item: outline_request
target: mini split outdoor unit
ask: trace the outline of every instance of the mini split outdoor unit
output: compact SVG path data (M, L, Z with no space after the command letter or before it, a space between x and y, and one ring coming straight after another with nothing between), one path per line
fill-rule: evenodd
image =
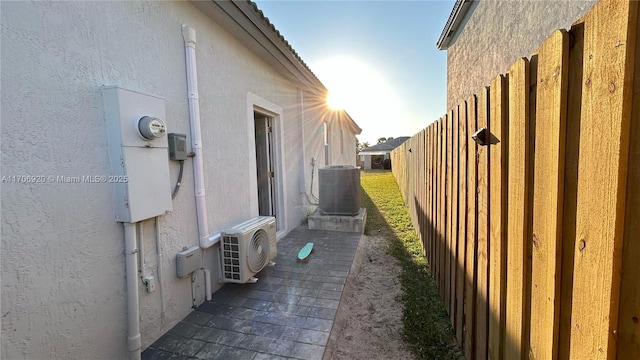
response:
M231 228L221 232L221 255L222 271L223 277L222 281L226 283L253 283L258 280L253 276L262 270L270 261L274 260L277 254L276 235L276 223L274 217L266 216L259 216L239 224Z

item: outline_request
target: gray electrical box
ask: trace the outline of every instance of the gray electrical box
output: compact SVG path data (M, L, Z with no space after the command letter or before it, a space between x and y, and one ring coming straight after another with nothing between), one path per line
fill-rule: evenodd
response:
M101 182L113 183L115 199L116 221L133 223L162 215L172 210L170 172L167 157L167 141L165 120L165 99L156 96L145 94L115 86L106 86L102 89L111 165L111 174L102 177Z
M186 142L186 135L182 134L174 133L168 133L168 142L169 154L170 160L182 161L187 159Z
M183 278L189 275L201 267L201 250L198 246L194 246L178 253L176 259L177 277Z

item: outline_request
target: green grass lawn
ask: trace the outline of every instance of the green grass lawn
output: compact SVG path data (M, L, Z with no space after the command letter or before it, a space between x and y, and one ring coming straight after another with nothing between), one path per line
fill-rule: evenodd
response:
M388 171L362 171L361 175L362 195L362 206L367 208L367 219L365 235L381 235L389 239L389 253L399 260L402 269L399 277L403 292L399 300L404 304L403 323L404 321L403 336L417 359L464 359L462 352L456 341L449 318L432 277L419 240L392 172Z

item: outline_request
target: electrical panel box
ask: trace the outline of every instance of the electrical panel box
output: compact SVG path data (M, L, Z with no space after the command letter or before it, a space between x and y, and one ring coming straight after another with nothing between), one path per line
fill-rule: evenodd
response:
M176 268L178 277L183 278L187 276L197 270L201 267L201 250L197 245L182 251L177 254L176 261Z
M182 134L173 133L169 133L168 136L169 156L170 160L182 161L187 159L186 142L186 135Z
M116 221L133 223L161 215L172 210L170 177L167 150L168 146L165 121L165 102L163 98L145 94L115 86L107 86L102 88L108 135L109 149L111 164L111 174L106 178L115 189Z

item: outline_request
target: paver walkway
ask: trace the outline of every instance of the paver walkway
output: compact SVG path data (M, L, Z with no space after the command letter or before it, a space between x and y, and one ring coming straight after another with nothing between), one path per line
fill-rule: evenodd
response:
M255 284L227 284L213 295L213 300L203 304L142 353L142 360L161 359L289 359L322 359L345 283L361 234L329 231L310 230L304 225L295 229L278 242L278 253L275 266L266 268L257 275L259 281ZM310 255L308 263L297 262L297 252L308 242L314 242L315 253Z

